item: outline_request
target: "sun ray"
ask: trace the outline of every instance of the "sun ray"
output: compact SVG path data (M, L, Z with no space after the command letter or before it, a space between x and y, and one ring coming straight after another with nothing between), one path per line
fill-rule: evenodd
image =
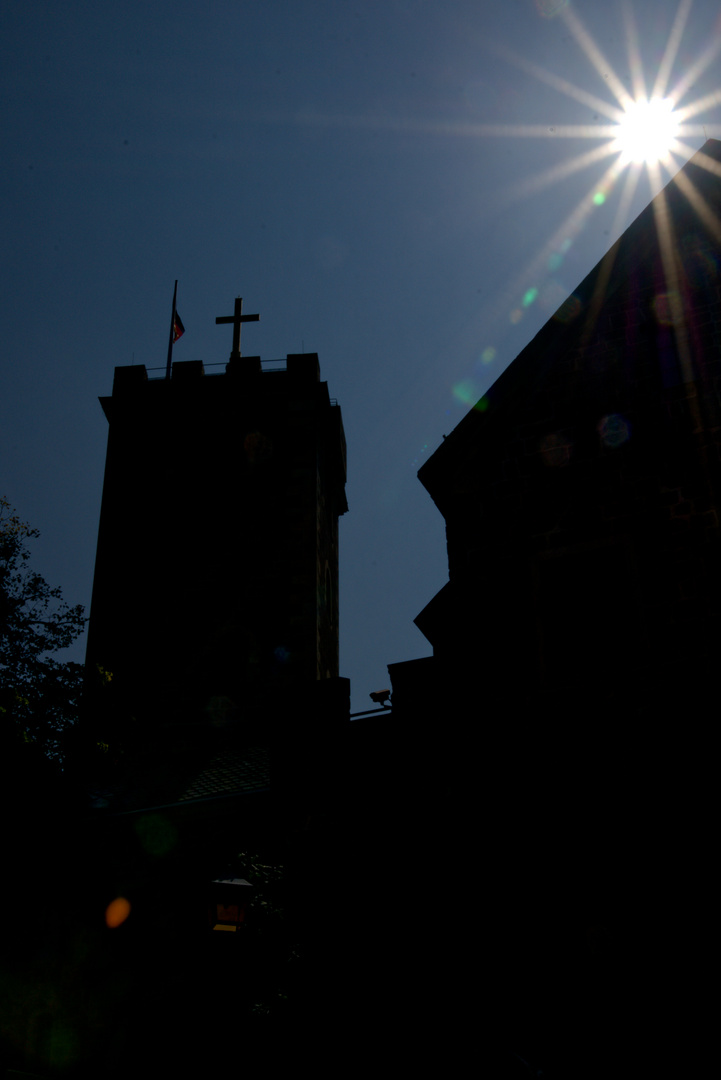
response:
M693 86L699 78L713 62L721 49L721 33L717 32L711 41L696 62L687 70L685 74L675 85L669 95L675 102L679 102Z
M613 244L601 260L600 271L596 279L593 291L587 306L580 338L581 347L586 344L594 329L606 292L617 253L617 248ZM625 223L627 211L636 189L640 175L640 170L626 169L624 183L620 201L614 220L612 230L613 234L622 232Z
M670 179L673 175L670 168L678 169L696 153L696 149L684 143L677 137L673 141L669 147L667 160L664 160L660 163L665 167Z
M568 97L588 106L597 112L601 113L609 119L617 122L623 117L623 111L617 106L587 91L580 88L542 67L522 57L511 50L501 46L496 46L494 51L519 69L525 71Z
M473 129L463 133L470 134L490 135L502 137L581 138L599 139L604 137L611 138L616 132L616 125L538 125L475 125ZM457 126L450 126L446 129L449 134L461 133Z
M454 121L420 121L404 117L372 116L362 116L343 114L327 114L315 112L297 113L294 118L296 123L303 126L345 129L360 129L469 138L490 137L529 138L563 138L605 140L615 139L618 134L618 124L568 124L564 125L544 124L482 124ZM690 125L683 123L678 133L688 136L703 136L709 132L721 132L720 124ZM692 114L712 105L721 103L721 89L704 99L704 106L693 107ZM684 114L682 109L678 114L679 118ZM696 153L693 147L689 152Z
M482 137L583 138L597 139L613 137L617 131L617 125L579 124L556 125L551 124L484 124L453 121L420 121L404 117L374 116L363 116L314 112L296 113L295 120L300 125L314 127L357 129L454 136L474 138Z
M674 155L679 161L679 165L681 165L697 153L697 149L684 142L677 136L669 150L669 153ZM690 133L685 129L679 132L679 136L688 134Z
M587 31L576 14L567 6L560 15L578 43L599 75L607 84L625 112L632 100L626 88Z
M613 137L617 132L617 125L538 125L475 125L473 129L463 133L470 134L490 135L499 137L582 138L596 139ZM454 126L447 129L447 133L452 134L462 133L458 127Z
M646 95L646 88L640 51L639 46L637 25L629 0L624 0L622 10L625 30L633 96L635 100L645 99Z
M624 184L619 202L610 232L612 236L620 235L628 218L629 209L634 195L641 177L641 170L637 169L627 169Z
M651 97L665 97L672 67L678 51L693 0L680 0L679 4L663 57L660 64ZM680 94L672 95L676 101Z
M586 220L597 206L598 193L610 190L618 177L624 170L616 157L599 181L596 181L579 201L524 271L523 276L524 281L532 280L548 262L549 256L555 252L568 237L575 237L581 230ZM517 280L512 287L513 294L517 295L524 288Z
M584 153L575 156L529 179L512 186L505 193L503 201L513 202L522 197L526 197L548 187L555 182L566 178L592 165L613 153L613 139Z
M681 295L681 285L676 243L665 190L661 190L652 203L660 249L667 298L669 303L671 325L682 371L683 382L694 382L693 364L690 352ZM689 399L689 407L693 408L697 401ZM651 170L656 172L657 166L652 165Z
M700 137L705 141L710 138L717 139L721 139L721 124L693 124L689 125L683 125L679 130L679 136L684 136L685 138ZM693 156L698 150L698 146L691 146L683 143L684 151L688 156Z
M680 109L676 110L679 119L683 124L689 118L716 105L721 104L721 89L718 89Z
M538 295L538 290L533 283L538 279L547 278L549 262L560 253L567 251L584 227L588 219L598 205L598 196L601 191L608 192L621 174L627 171L626 186L632 182L629 172L621 167L616 157L603 176L592 185L529 263L503 290L501 296L494 299L493 310L485 311L483 315L484 336L488 335L500 321L509 317L515 323L514 312L527 306L525 298ZM469 405L480 396L481 392L471 378L470 385L456 397Z
M720 179L721 179L721 164L717 162L706 154L697 151L695 158L695 164L705 169Z
M676 185L686 198L707 230L711 233L717 243L721 244L721 219L709 205L707 201L701 194L685 173L679 172L675 178Z

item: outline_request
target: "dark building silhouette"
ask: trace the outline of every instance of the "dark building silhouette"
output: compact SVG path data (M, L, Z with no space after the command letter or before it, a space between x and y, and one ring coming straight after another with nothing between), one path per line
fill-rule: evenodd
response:
M721 143L709 140L653 201L425 464L418 474L445 518L450 581L415 620L433 646L433 658L391 666L395 722L415 725L416 740L451 742L455 782L448 785L444 827L458 857L476 845L475 869L461 871L468 929L474 926L487 1006L513 1044L557 1075L626 1075L692 1059L703 1041L703 954L714 922L709 851L712 845L712 719L721 635Z
M116 368L112 396L101 398L109 433L87 653L88 681L84 716L67 757L68 808L43 791L53 812L49 868L58 896L40 934L3 984L15 1016L0 1045L0 1063L42 1075L111 1076L182 1069L197 1073L286 1066L326 1023L328 1009L318 1012L333 949L346 929L351 857L337 858L344 830L336 818L348 776L349 683L338 675L338 517L347 510L345 441L340 409L321 380L317 354L294 355L263 370L259 357L240 356L238 300L233 354L217 375L198 362L173 363L169 378L154 379L143 366ZM32 874L35 812L24 820L10 874L19 883ZM250 905L240 918L239 889Z
M144 366L116 368L112 396L100 399L110 426L86 660L110 673L115 703L145 725L239 722L257 729L281 689L338 677L338 516L345 512L345 441L340 409L320 379L317 354L289 355L284 370L261 370L260 357L233 357L221 374L206 373L201 362L174 363L170 379L150 379Z
M719 354L720 350L721 144L711 140L652 202L418 473L446 520L450 582L416 619L440 659L451 655L455 667L471 671L481 661L520 705L577 696L601 708L634 690L634 710L645 709L654 686L689 668L714 673L721 616L719 550L721 514Z

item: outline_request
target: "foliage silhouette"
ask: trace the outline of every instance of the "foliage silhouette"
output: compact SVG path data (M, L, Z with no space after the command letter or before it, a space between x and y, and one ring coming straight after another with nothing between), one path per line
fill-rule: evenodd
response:
M52 588L39 573L30 568L28 542L40 534L20 520L5 497L0 497L0 717L4 738L34 744L50 758L62 759L65 736L77 717L83 681L83 665L71 661L61 662L52 656L73 643L85 627L84 608L80 605L70 606L64 601L60 587Z

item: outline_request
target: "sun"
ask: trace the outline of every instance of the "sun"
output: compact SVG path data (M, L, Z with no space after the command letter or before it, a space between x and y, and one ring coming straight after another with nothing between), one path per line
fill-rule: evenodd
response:
M619 75L571 5L563 0L535 0L541 16L556 17L567 39L575 39L600 84L596 92L590 84L575 85L561 74L498 44L492 50L518 69L578 103L586 119L576 123L480 124L456 129L476 137L549 139L560 140L583 140L588 147L560 157L543 171L530 172L502 193L506 204L537 194L591 168L594 175L577 200L572 201L564 218L496 298L493 311L484 310L485 329L477 364L490 365L502 353L487 335L490 324L507 320L516 326L540 296L547 310L557 299L560 306L553 317L567 323L578 316L581 306L559 274L568 253L593 216L604 206L604 235L619 237L628 224L639 185L645 177L653 199L660 194L659 206L665 203L664 184L672 178L708 229L721 238L721 218L715 207L709 206L692 180L678 169L693 156L698 167L717 173L719 165L694 142L721 138L718 109L721 105L721 87L692 95L703 73L715 71L721 48L721 18L716 13L698 56L681 55L681 45L693 0L680 0L665 44L649 40L645 52L650 56L653 45L653 70L646 67L631 0L621 0L621 33L625 39L627 71ZM489 375L462 380L453 389L454 395L464 406L480 399ZM674 241L659 211L657 225L667 274L675 264ZM613 195L613 211L608 210Z
M668 164L671 151L676 147L676 139L680 126L680 120L674 112L674 102L669 98L654 97L649 100L641 99L631 102L626 108L618 126L613 150L619 153L623 164L631 163L652 165L659 163Z

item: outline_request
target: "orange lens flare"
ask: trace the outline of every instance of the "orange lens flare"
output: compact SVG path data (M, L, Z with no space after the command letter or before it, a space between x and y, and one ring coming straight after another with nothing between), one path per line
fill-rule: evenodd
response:
M105 915L106 925L110 928L116 928L126 921L131 911L131 904L125 897L118 897L109 904L106 910Z

